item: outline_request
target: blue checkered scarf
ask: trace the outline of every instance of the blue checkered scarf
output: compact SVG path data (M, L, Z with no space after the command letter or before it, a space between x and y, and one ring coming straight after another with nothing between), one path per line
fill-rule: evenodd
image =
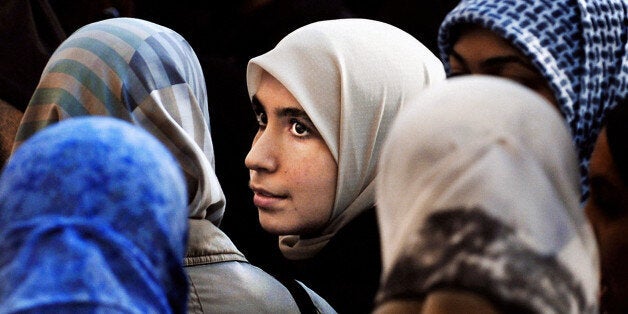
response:
M17 150L0 177L0 283L0 312L73 313L180 313L186 310L187 282L182 266L187 236L187 222L185 182L176 161L163 145L143 130L117 119L101 117L89 117L68 120L40 131Z
M493 31L507 40L524 54L547 80L560 104L560 109L571 129L574 141L579 153L582 188L585 196L588 190L587 183L588 161L606 112L628 94L628 28L628 2L624 0L464 0L445 17L439 32L439 43L441 58L449 71L448 58L455 40L454 36L456 25L474 23Z

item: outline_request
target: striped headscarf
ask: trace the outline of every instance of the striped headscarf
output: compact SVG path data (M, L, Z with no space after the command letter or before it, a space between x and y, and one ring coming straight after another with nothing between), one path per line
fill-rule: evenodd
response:
M628 3L624 0L464 0L444 18L439 33L439 44L442 60L449 71L448 57L456 40L457 27L470 23L477 24L498 34L523 53L546 79L560 105L560 109L571 129L573 140L577 147L580 161L581 185L586 196L588 162L606 111L615 106L620 98L628 96Z
M146 131L118 119L106 117L83 117L64 121L39 132L23 144L15 153L0 177L0 286L0 313L182 313L186 311L187 297L186 275L183 268L187 234L185 181L177 162L166 148Z
M17 135L14 149L36 132L56 122L73 117L88 115L101 115L119 118L140 126L163 142L177 159L185 174L189 193L189 217L195 219L208 219L218 226L224 213L225 199L214 170L213 144L211 140L207 99L204 77L196 55L185 39L172 30L147 21L129 18L116 18L93 23L83 27L70 36L54 53L45 68L38 86L26 110Z

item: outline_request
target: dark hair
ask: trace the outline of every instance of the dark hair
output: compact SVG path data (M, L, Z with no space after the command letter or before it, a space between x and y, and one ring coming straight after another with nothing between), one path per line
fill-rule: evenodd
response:
M628 98L621 101L613 108L607 112L606 119L606 131L608 144L612 158L618 170L620 178L626 184L628 184Z

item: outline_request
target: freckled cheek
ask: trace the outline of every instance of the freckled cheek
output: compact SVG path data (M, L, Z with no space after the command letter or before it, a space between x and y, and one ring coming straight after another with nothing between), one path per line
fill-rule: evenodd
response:
M290 169L285 169L284 173L288 178L292 186L301 187L304 189L314 189L326 184L323 174L325 172L324 167L317 159L305 158L294 162L294 166Z
M336 176L337 168L334 161L330 162L328 158L319 158L307 157L292 161L293 167L288 168L283 170L286 179L294 192L302 192L304 196L315 195L326 195L331 193L330 198L333 198L336 184ZM313 155L317 157L320 153Z

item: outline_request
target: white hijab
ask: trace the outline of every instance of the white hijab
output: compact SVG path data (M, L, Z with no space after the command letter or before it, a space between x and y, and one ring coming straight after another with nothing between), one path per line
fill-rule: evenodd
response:
M578 163L567 126L556 110L537 94L515 83L492 77L473 76L451 79L427 90L399 115L383 148L377 183L377 210L382 242L383 270L379 301L401 295L421 296L438 286L454 286L458 288L495 292L499 301L522 302L535 310L566 313L595 311L599 277L596 247L592 232L579 205L579 182ZM498 223L487 226L487 230L514 230L507 236L481 246L482 254L462 244L462 253L458 251L464 238L439 238L433 227L434 217L443 217L448 213L458 213L450 217L468 216L470 221L480 215ZM466 220L456 235L472 234ZM520 274L512 265L532 268ZM513 252L525 252L524 257L508 255ZM411 273L416 278L402 278ZM540 278L556 281L534 281ZM527 257L536 262L529 265Z
M300 239L298 235L282 236L279 241L283 255L290 259L302 259L311 257L321 249L337 231L360 213L374 205L374 177L380 148L390 123L400 107L408 100L414 97L426 86L445 78L444 69L438 58L412 36L393 26L377 21L362 19L342 19L317 22L300 28L288 35L272 50L251 60L247 70L247 83L250 98L256 94L263 71L268 72L283 84L294 96L307 113L324 139L338 165L338 175L333 212L327 225L316 238Z

